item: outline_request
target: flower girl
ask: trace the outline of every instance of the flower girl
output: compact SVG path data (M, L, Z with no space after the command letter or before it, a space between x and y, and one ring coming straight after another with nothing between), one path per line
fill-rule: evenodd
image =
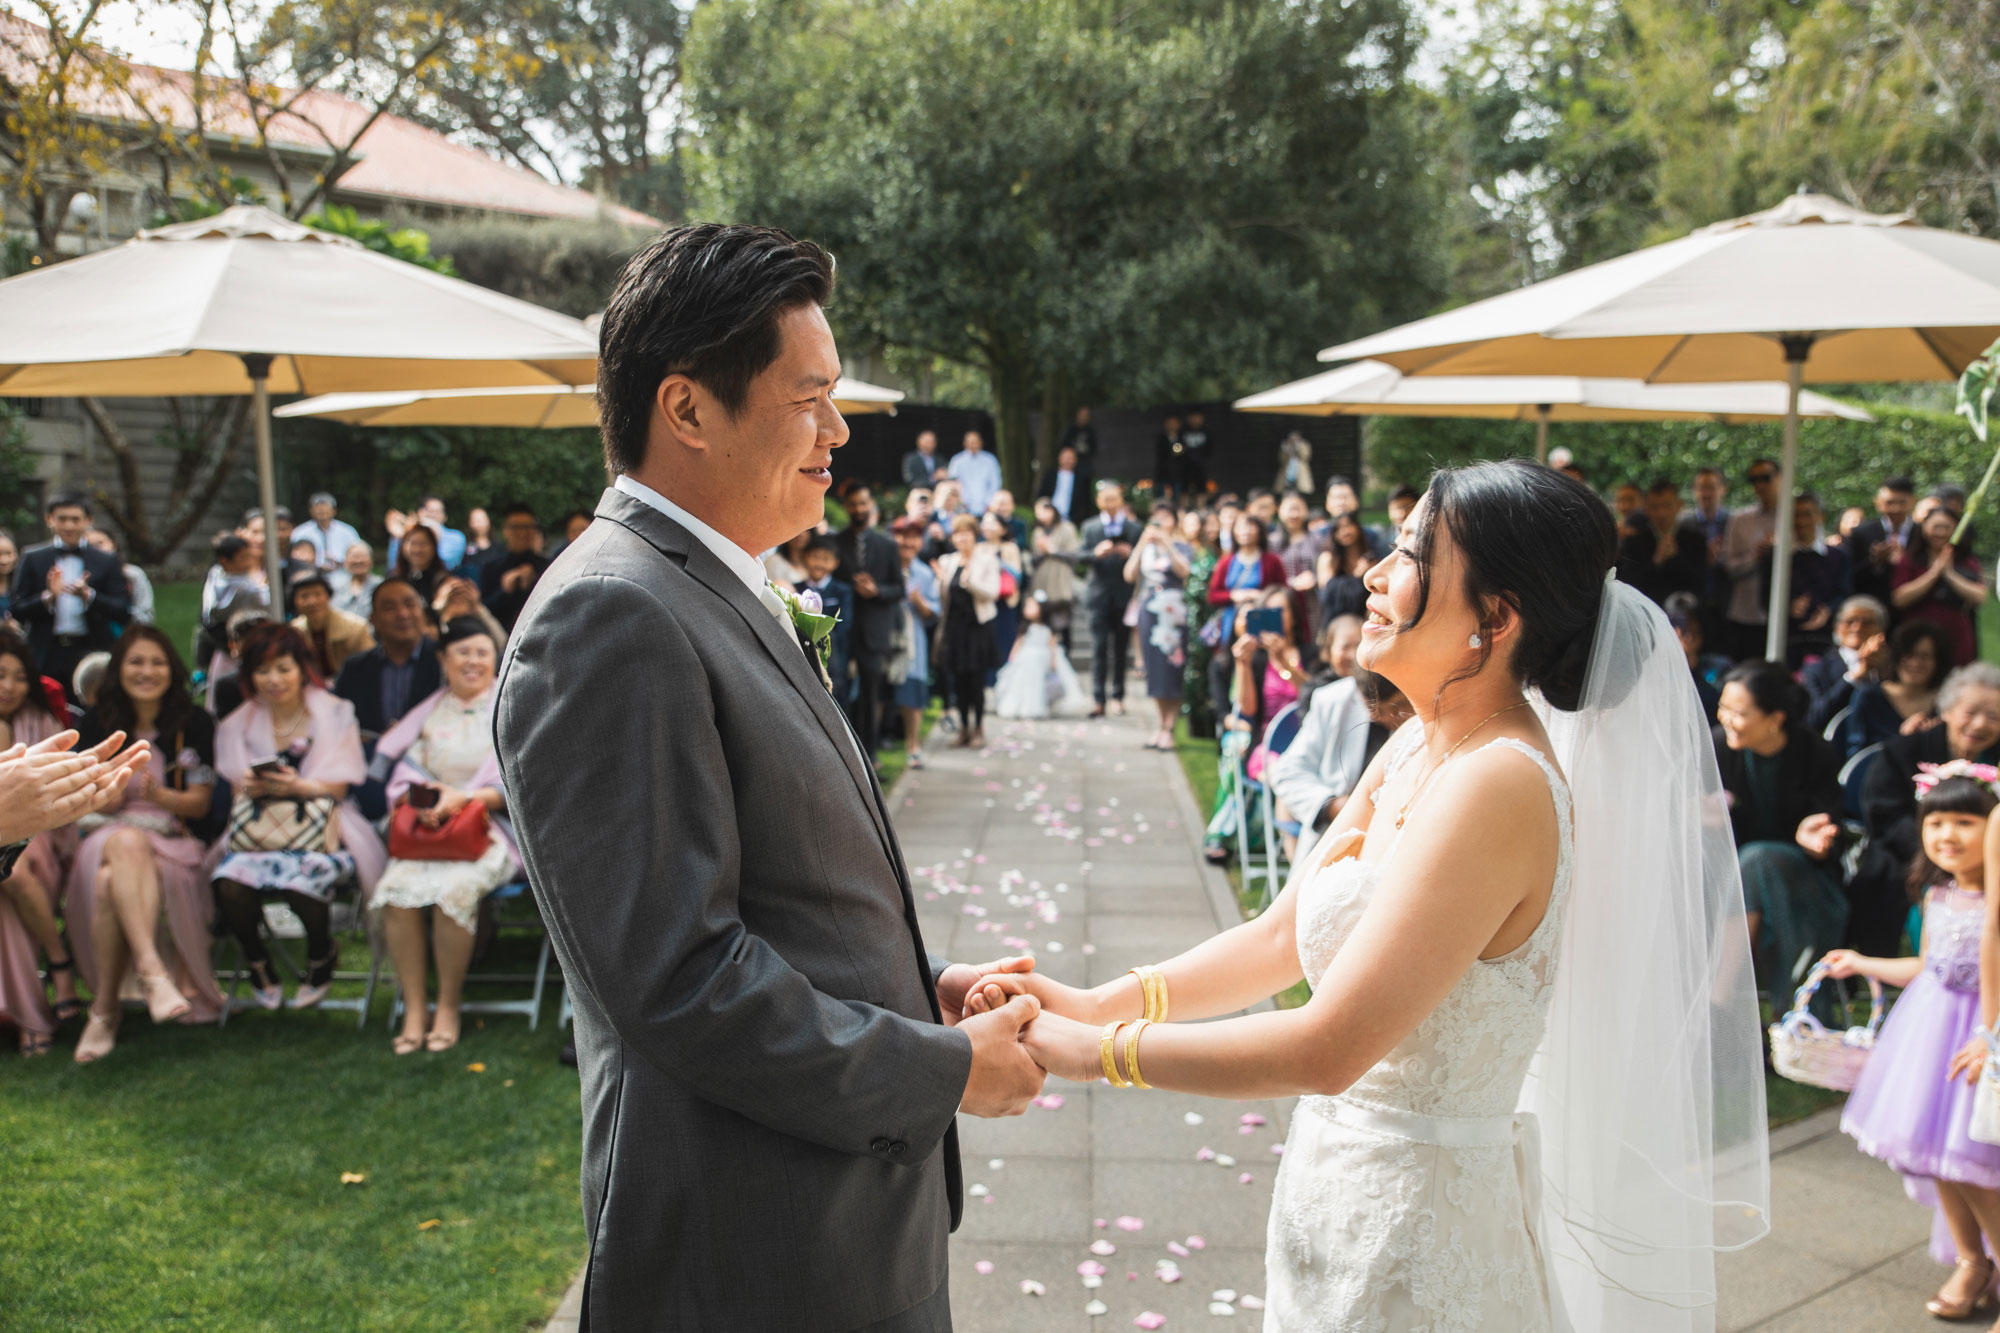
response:
M1985 927L1984 848L1987 819L2000 801L2000 769L1956 761L1942 766L1925 765L1917 778L1922 848L1910 869L1910 891L1924 894L1922 956L1892 959L1867 957L1835 949L1824 960L1831 977L1862 976L1905 989L1879 1036L1842 1116L1842 1128L1867 1153L1903 1173L1909 1197L1935 1208L1932 1256L1957 1268L1926 1308L1940 1318L1964 1318L2000 1307L1991 1252L2000 1246L2000 1149L1968 1137L1976 1089L1951 1076L1954 1058L1980 1029L1980 944Z
M1053 716L1078 717L1088 714L1090 703L1075 672L1047 626L1042 623L1040 600L1023 599L1023 614L1028 626L1014 644L1009 660L999 673L995 685L995 712L1004 719L1041 719Z

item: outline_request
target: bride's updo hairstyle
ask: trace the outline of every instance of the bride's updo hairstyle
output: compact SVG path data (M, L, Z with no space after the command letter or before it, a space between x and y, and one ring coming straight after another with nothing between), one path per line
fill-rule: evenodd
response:
M1433 546L1440 523L1460 552L1464 573L1463 594L1475 609L1503 601L1519 618L1509 666L1525 686L1539 690L1552 707L1569 712L1579 708L1607 575L1617 555L1617 529L1606 506L1589 488L1565 474L1532 461L1517 459L1440 470L1430 479L1429 498L1410 548L1418 563L1419 601L1413 625L1422 619L1430 598ZM1484 668L1492 652L1489 635L1475 666L1453 679L1468 678Z

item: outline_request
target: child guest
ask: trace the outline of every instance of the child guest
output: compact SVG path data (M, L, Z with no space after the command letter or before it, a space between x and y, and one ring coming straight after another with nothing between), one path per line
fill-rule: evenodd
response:
M1831 977L1863 976L1904 989L1846 1106L1841 1125L1862 1150L1902 1173L1909 1196L1936 1209L1931 1254L1956 1270L1926 1308L1940 1318L1963 1318L1995 1309L1995 1265L1989 1256L2000 1242L2000 1147L1973 1141L1968 1134L1976 1089L1950 1077L1954 1059L1980 1028L1980 953L1985 922L1984 847L1987 819L2000 801L2000 769L1957 761L1920 772L1918 814L1922 845L1910 870L1909 888L1924 901L1921 957L1887 959L1834 949L1824 959Z

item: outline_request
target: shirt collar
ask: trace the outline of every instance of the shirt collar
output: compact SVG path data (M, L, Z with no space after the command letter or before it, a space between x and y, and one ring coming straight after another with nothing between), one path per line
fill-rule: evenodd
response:
M621 475L614 481L614 488L654 509L683 527L713 553L746 587L753 595L760 597L768 579L763 566L757 557L651 488L627 475Z

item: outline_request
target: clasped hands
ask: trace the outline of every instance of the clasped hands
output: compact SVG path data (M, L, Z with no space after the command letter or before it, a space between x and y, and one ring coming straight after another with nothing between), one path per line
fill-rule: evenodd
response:
M1033 957L1015 956L980 965L954 964L938 976L937 995L946 1025L962 1028L972 1040L973 1066L961 1108L968 1113L987 1117L1020 1115L1041 1089L1047 1072L1078 1083L1095 1081L1101 1074L1098 1024L1114 1015L1098 1016L1102 1003L1095 992L1071 988L1034 971Z
M0 846L9 845L117 805L135 771L146 766L149 746L143 741L124 749L125 732L114 733L98 745L80 753L70 753L79 736L75 730L66 730L39 743L0 750Z

